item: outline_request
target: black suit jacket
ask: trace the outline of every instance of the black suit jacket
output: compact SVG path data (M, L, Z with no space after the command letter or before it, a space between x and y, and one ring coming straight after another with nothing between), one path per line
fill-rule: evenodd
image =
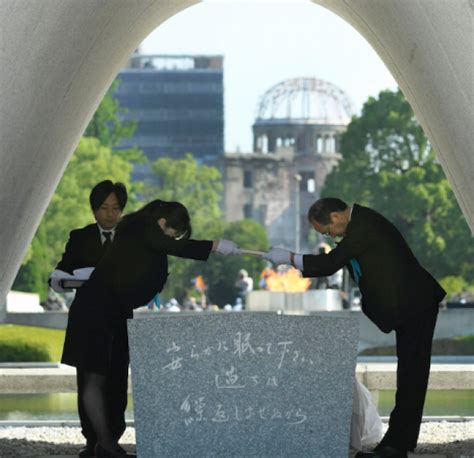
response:
M78 292L78 300L83 301L83 296L88 296L88 302L98 302L92 298L101 298L105 313L125 317L131 317L133 309L147 304L165 285L168 275L168 264L167 255L206 261L212 249L212 241L178 240L166 236L155 221L145 221L141 220L125 227L118 226L115 234L114 241L102 257L87 283Z
M61 270L72 274L73 270L84 267L96 267L105 252L100 235L99 227L95 223L86 226L83 228L71 231L62 257L56 267L57 270Z
M350 274L354 278L350 259L355 258L359 263L362 275L359 282L359 286L362 296L362 310L382 331L388 333L405 321L431 307L437 307L446 293L438 283L419 263L401 234L393 224L376 211L354 204L351 217L344 239L328 254L303 256L303 276L307 277L331 275L344 266L348 267Z

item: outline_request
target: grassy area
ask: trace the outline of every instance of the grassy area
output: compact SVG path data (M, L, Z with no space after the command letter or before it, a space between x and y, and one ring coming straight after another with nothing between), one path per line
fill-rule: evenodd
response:
M474 335L469 336L463 336L446 339L441 339L433 341L432 355L441 356L470 356L474 355ZM365 356L396 356L395 346L385 346L387 347L382 347L367 349L360 353Z
M442 416L449 415L470 416L474 415L474 394L472 390L428 390L424 408L423 415L428 416ZM395 398L395 390L384 390L379 392L378 410L380 415L385 416L389 415L394 406Z
M45 328L5 324L0 326L0 362L27 361L58 362L61 357L64 339L65 331Z

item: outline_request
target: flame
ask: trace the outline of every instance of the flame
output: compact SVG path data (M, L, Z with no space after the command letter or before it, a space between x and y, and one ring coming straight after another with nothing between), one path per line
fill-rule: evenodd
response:
M309 278L303 278L300 271L294 268L291 268L283 272L276 272L269 268L267 268L262 271L260 285L264 287L264 289L271 291L284 292L303 292L309 289L311 281Z

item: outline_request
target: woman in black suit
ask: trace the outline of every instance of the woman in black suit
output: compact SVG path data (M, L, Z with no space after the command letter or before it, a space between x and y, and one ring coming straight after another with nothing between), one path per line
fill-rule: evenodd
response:
M114 382L110 374L128 370L129 358L126 320L133 317L133 309L147 304L165 285L168 274L167 255L206 261L212 251L227 255L241 254L238 248L232 241L199 241L190 239L191 231L190 217L185 207L180 203L155 200L136 212L126 216L118 226L114 241L95 269L87 283L78 291L70 309L62 360L66 364L80 368L85 374L85 381L81 394L84 406L90 418L98 439L95 450L96 456L108 457L127 455L118 444L118 438L114 436L115 422L125 420L109 414L113 409L110 404L114 402L113 389Z

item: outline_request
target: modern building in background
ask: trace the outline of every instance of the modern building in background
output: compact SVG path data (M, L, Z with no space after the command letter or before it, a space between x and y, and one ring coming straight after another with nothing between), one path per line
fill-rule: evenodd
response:
M259 221L267 230L271 244L301 251L312 250L317 240L311 240L306 214L309 207L319 196L327 176L342 157L339 153L340 136L350 121L353 109L346 94L331 83L314 78L297 78L284 81L269 89L259 101L257 117L253 125L254 148L250 153L226 153L222 161L224 188L224 209L227 220L232 221L249 218Z
M222 206L227 221L249 218L259 221L267 230L271 244L292 248L297 251L314 249L316 242L306 220L307 209L319 196L327 176L342 157L339 153L340 136L346 129L353 112L349 98L342 90L330 83L316 78L298 78L286 80L270 88L260 99L253 127L253 152L224 153L223 56L171 55L143 55L137 52L130 59L128 65L119 74L120 83L114 95L128 112L121 117L138 122L134 136L123 141L119 147L124 148L137 147L143 151L151 162L161 157L180 158L189 152L201 163L220 166L224 186ZM139 165L134 169L133 178L137 180L149 179L151 175L148 165Z
M224 149L223 73L223 56L173 55L143 55L136 53L130 59L128 66L121 71L118 76L120 83L114 96L128 112L122 116L124 119L137 121L137 127L133 137L125 140L120 144L119 148L137 147L143 151L151 162L163 156L179 158L190 152L200 162L212 163L222 156ZM148 170L145 166L140 166L134 170L134 178L141 179L146 177Z

